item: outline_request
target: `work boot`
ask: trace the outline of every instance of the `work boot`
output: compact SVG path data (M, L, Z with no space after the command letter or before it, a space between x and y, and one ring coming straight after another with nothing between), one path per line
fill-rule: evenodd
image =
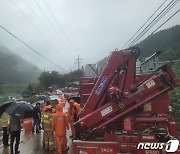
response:
M15 154L19 154L20 152L21 151L16 151Z
M36 133L40 133L40 130L38 129L36 129Z

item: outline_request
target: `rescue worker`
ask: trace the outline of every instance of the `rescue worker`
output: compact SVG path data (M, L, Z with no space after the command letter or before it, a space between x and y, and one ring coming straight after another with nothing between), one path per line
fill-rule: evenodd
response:
M44 112L42 116L42 127L44 131L43 138L43 144L46 150L53 150L55 149L54 138L53 134L51 133L52 121L52 107L50 106L46 106L46 108L44 108Z
M46 105L42 108L43 113L44 112L47 106L53 107L51 106L49 101L46 101Z
M68 114L67 112L68 117L68 121L71 129L72 135L71 134L70 138L74 138L75 136L75 129L73 123L74 125L74 113L75 115L74 105L75 101L72 99L70 99L69 101Z
M79 119L80 108L80 104L79 104L76 102L74 102L73 106L74 104L74 122L78 121Z
M66 115L67 114L63 113L63 105L61 104L57 104L56 108L56 112L57 113L53 114L52 123L52 134L55 130L56 135L57 149L58 154L62 154L63 151L68 151L69 147L67 146L66 129L66 127L69 131L69 127Z

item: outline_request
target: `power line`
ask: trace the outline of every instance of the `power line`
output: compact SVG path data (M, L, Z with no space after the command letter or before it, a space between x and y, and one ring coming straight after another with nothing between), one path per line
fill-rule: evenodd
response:
M29 16L26 16L24 12L19 8L13 0L11 0L12 3L23 15L30 23L36 30L36 31L40 33L41 35L47 42L53 49L54 47L54 51L55 49L58 53L59 52L46 38L42 32L34 25L28 17Z
M26 5L31 11L34 15L35 16L37 17L40 22L45 28L54 39L58 44L59 46L59 42L56 38L53 33L51 33L46 25L47 24L44 24L40 17L35 13L35 12L28 4L25 0L23 0ZM57 51L60 53L58 50Z
M62 31L66 38L69 43L77 55L78 55L77 51L76 50L67 36L63 29L60 25L56 17L53 13L51 9L46 1L47 0L43 0L43 1L51 13L51 14L53 17L60 30Z
M158 21L164 17L164 15L165 15L180 1L178 0L175 1L173 0L169 3L168 2L168 6L167 4L166 6L153 20L139 33L133 40L131 39L132 40L131 43L130 43L126 46L129 47L131 46L146 34L149 29L153 27L157 22L160 22Z
M30 46L26 43L20 39L8 30L1 25L0 26L1 28L5 30L5 31L11 35L16 39L22 43L34 52L38 55L43 58L57 67L65 71L66 73L67 71L53 62L41 54Z
M142 30L140 34L137 34L139 35L135 37L137 38L132 39L134 40L130 42L132 43L129 43L128 47L132 45L132 44L136 42L150 29L153 25L159 21L159 17L163 18L161 17L164 17L162 15L164 11L166 11L169 6L172 6L172 2L175 0L173 0L158 14L143 30ZM176 0L173 4L178 1Z
M165 21L157 28L150 34L153 34L160 28L173 17L180 11L180 9L178 10Z
M68 50L64 47L62 43L64 43L65 46L65 43L61 37L60 38L59 34L55 29L55 27L54 29L49 19L46 15L41 7L37 1L38 0L35 0L36 4L40 10L41 12L48 22L48 23L53 30L56 35L57 33L58 38L63 42L61 43L60 41L60 43L62 46L64 50L68 52ZM67 54L67 53L66 52L66 54ZM69 55L68 54L68 56L69 56Z
M139 34L138 33L148 22L156 13L164 4L167 0L165 0L155 11L146 21L135 33L127 42L123 47L124 49L128 43L137 35L135 34Z
M176 5L178 1L178 0L175 1L173 0L158 14L146 27L145 27L141 33L137 36L136 36L135 40L134 38L132 42L131 40L131 43L127 46L130 47L131 46L136 42L143 36L144 36L147 31L151 28L158 22L159 22L160 19L168 12L169 12L170 9L172 9L172 7Z

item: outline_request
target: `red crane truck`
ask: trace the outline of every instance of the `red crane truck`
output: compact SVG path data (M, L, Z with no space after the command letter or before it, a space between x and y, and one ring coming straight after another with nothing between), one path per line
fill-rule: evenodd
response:
M95 78L87 77L80 80L80 93L81 107L82 109L79 116L79 120L74 125L76 132L76 140L73 141L73 154L149 154L180 153L179 146L179 142L177 138L177 127L172 115L172 109L169 98L168 92L178 86L179 80L173 72L170 66L164 65L158 68L155 73L147 74L142 73L138 74L136 72L136 61L140 51L138 48L133 48L124 50L112 52L104 69L99 77Z

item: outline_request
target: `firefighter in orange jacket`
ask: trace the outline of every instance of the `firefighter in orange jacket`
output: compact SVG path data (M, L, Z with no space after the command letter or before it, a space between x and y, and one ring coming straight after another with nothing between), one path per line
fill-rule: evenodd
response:
M74 117L75 113L74 106L75 108L74 103L76 102L72 99L69 100L68 114L67 112L68 118L68 122L69 122L72 134L70 137L73 138L75 137L75 129L73 123L74 125Z
M44 131L43 138L43 143L46 150L54 150L55 148L54 141L54 137L52 133L51 134L52 120L52 108L51 106L47 106L44 108L44 112L42 116L42 127Z
M80 109L80 104L79 104L76 102L74 102L74 122L78 121L79 119L79 115L81 108Z
M56 136L57 146L57 150L58 154L62 154L63 151L67 151L69 149L67 145L66 131L66 127L69 131L69 127L66 115L67 114L63 113L63 108L62 104L57 104L56 108L56 112L57 113L53 114L52 123L52 134L55 130Z

